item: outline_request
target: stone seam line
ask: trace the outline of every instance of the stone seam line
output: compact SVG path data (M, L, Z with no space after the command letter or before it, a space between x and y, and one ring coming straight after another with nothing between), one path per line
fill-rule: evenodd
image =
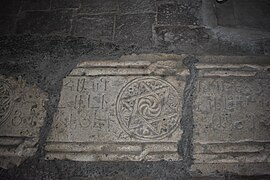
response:
M46 119L45 117L44 123L40 130L39 139L39 144L37 153L37 157L45 159L45 147L46 141L52 126L54 114L57 112L57 109L60 98L60 92L62 87L63 86L59 87L54 90L49 90L48 93L48 100L45 106L47 110Z
M178 151L183 158L183 161L185 165L185 170L188 174L193 161L192 154L193 149L192 144L194 122L193 121L193 95L195 88L195 84L197 77L198 71L195 67L195 63L199 62L198 61L197 59L191 56L189 56L184 59L183 64L189 69L190 73L186 80L186 84L184 92L184 100L182 110L183 117L182 115L181 125L183 132L181 140L178 143Z

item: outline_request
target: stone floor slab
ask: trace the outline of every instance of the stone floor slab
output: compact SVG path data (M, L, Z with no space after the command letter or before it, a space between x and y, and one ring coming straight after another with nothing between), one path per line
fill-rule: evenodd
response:
M16 80L13 78L7 78L3 76L0 76L0 167L4 168L8 168L19 164L28 157L33 156L37 150L37 143L39 139L39 134L40 128L43 124L44 119L46 116L46 111L44 107L45 103L47 100L47 95L35 86L27 84L24 80Z
M194 122L195 126L193 143L194 149L194 164L191 169L198 174L209 175L216 172L223 173L230 172L243 175L266 174L270 166L270 155L269 151L270 139L270 101L269 97L270 93L269 62L269 57L202 57L197 65L198 73L198 79L196 83L196 90L194 102Z
M47 159L68 159L82 161L113 161L170 160L177 160L181 159L177 151L177 143L181 138L182 131L180 127L180 123L182 108L183 92L185 84L184 78L188 72L182 65L182 56L143 55L139 56L127 56L119 60L109 61L87 61L80 64L64 79L58 111L55 115L51 133L48 139L46 148L47 154Z

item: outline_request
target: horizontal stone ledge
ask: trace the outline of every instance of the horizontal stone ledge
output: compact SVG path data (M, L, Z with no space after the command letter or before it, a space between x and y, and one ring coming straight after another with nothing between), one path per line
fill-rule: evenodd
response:
M196 65L196 66L198 69L207 68L223 68L221 67L228 68L240 68L245 67L256 68L254 69L261 67L269 67L270 65L270 56L225 56L217 55L209 56L211 55L207 55L203 56L195 56L199 61Z
M171 161L178 161L182 159L177 152L172 152L166 153L168 152L145 154L139 155L119 153L111 154L113 153L105 154L101 154L77 153L79 152L74 153L70 153L52 152L47 152L46 155L46 159L49 160L60 159L64 160L83 161L158 161L162 160Z
M80 152L109 153L117 152L126 153L141 153L145 151L149 153L156 152L176 152L177 148L177 144L175 142L171 143L150 143L152 142L146 143L105 143L107 142L101 143L82 143L78 142L78 143L74 142L68 143L59 142L59 143L56 142L46 143L46 151L55 152L60 152L58 151L65 152Z
M209 70L205 71L200 71L199 74L200 77L250 77L254 76L259 72L253 71L243 71L227 70Z
M255 163L266 162L270 163L270 160L269 153L265 152L266 153L259 152L261 153L238 154L237 155L223 154L194 154L194 156L193 156L195 160L193 161L197 164L204 163L204 164L221 163L221 164L226 163Z
M270 143L270 142L265 142L261 143L248 143L250 144L244 143L237 143L229 144L225 143L219 144L204 144L196 143L193 145L194 149L194 154L213 154L232 153L254 153L258 152L265 151L267 150L265 146L268 145L269 147Z
M144 56L142 55L135 58L128 56L126 60L123 57L116 61L111 60L97 61L86 61L79 64L72 71L68 76L94 76L109 75L113 76L122 75L161 75L179 75L183 76L188 75L188 70L183 67L182 63L183 57L181 56L169 56L168 55L169 59L164 60L162 56L155 56L158 60L149 59L143 60ZM149 57L146 54L145 57Z
M270 67L270 57L268 56L259 56L255 57L247 56L196 56L196 57L199 61L200 62L196 63L196 67L199 71L199 77L250 77L255 76L259 73L263 72L270 75L269 71Z
M24 141L26 139L28 139L28 137L22 137L14 136L16 137L12 136L0 136L0 145L2 146L6 146L4 145L9 146L14 146L18 145Z
M77 161L141 161L143 160L148 161L169 160L179 160L183 158L178 154L177 149L177 145L175 142L173 143L127 143L128 144L122 143L73 143L52 142L47 144L45 149L46 151L46 160L59 159L67 159Z
M151 61L134 61L121 61L119 62L110 60L106 60L104 61L86 61L81 63L76 66L76 68L98 68L96 67L105 68L139 68L147 68L150 64L151 66Z

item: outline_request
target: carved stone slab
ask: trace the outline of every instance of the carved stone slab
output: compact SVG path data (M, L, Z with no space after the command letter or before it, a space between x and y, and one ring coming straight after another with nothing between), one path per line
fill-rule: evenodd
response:
M113 61L88 61L80 64L64 79L58 111L55 115L51 133L47 141L47 159L67 159L83 161L130 161L153 160L177 160L181 158L177 152L177 143L181 136L182 132L180 125L182 110L183 90L185 85L184 78L187 72L182 66L181 56L159 56L146 56L129 56Z
M270 97L269 58L250 58L246 57L246 59L235 57L216 57L216 60L204 58L198 63L199 75L196 85L194 105L194 122L195 126L193 143L194 147L194 156L195 160L192 169L197 175L209 175L216 172L224 173L229 172L246 175L262 174L269 173L270 167ZM235 60L229 63L233 58Z
M47 99L47 95L35 86L29 85L25 81L21 80L16 80L12 78L5 78L4 76L0 76L0 167L4 168L8 168L14 165L18 165L26 158L31 156L35 153L37 149L36 145L39 139L39 132L40 128L43 124L44 119L46 115L44 104Z

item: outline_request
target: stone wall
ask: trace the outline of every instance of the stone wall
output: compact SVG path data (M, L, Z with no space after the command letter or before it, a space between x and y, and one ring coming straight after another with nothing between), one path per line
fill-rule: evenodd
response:
M262 0L231 0L220 4L213 0L82 0L46 0L38 2L33 0L3 0L0 12L0 108L0 179L238 179L269 179L270 166L269 161L269 73L270 63L269 2Z
M56 36L63 41L68 40L63 37L74 37L81 40L86 39L93 41L110 43L117 46L117 49L121 49L135 51L142 50L140 51L153 50L171 52L205 53L248 54L269 54L269 21L270 16L268 11L269 7L269 3L263 0L257 1L234 0L221 4L217 3L213 0L200 1L174 0L106 0L99 1L91 0L71 0L73 1L47 0L42 2L37 2L33 0L4 0L1 9L1 14L0 29L1 35L14 35L19 36L21 41L29 41L39 43L40 36ZM26 35L37 35L34 39Z

